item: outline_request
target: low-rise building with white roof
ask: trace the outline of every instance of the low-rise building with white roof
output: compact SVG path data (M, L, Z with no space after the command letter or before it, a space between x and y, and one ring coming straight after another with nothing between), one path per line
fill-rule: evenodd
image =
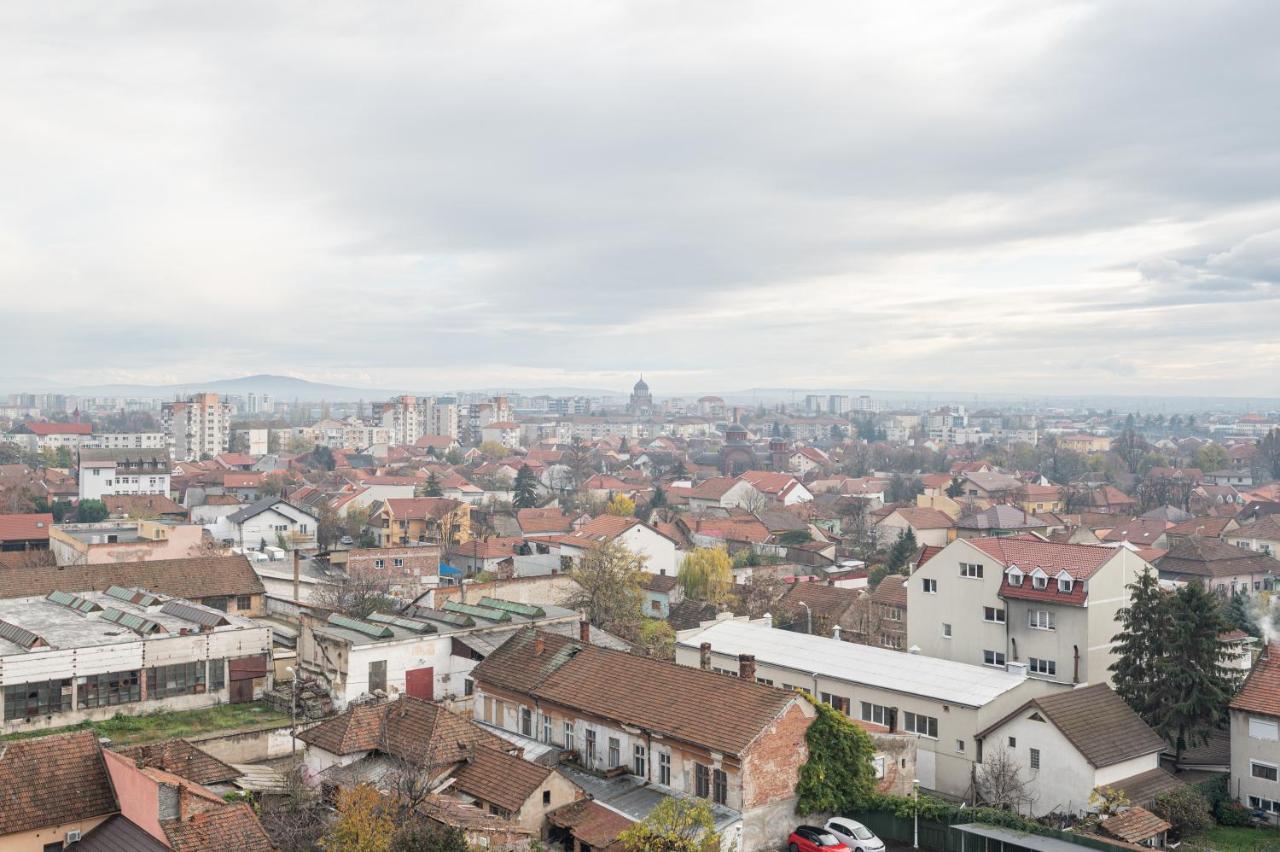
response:
M898 732L917 735L917 775L922 788L955 798L973 801L973 767L978 754L976 735L1032 698L1068 689L1063 685L1028 677L1022 665L998 669L856 644L830 638L772 628L767 619L723 618L677 634L676 663L696 667L708 662L711 668L733 675L740 671L740 656L754 657L756 679L773 686L801 689L854 718Z

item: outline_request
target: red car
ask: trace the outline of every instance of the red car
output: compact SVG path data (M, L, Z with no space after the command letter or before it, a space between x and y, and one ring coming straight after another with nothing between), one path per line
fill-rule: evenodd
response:
M832 834L823 828L812 826L803 825L796 828L788 838L788 852L849 852L849 847L839 840Z

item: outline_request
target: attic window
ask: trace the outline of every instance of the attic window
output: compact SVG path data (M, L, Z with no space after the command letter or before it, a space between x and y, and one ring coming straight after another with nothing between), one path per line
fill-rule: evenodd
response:
M1047 588L1048 577L1042 572L1037 569L1032 575L1033 588L1038 589L1043 589Z
M1070 593L1073 588L1073 580L1068 577L1060 577L1058 580L1058 591L1065 593Z
M1015 587L1023 585L1023 573L1015 567L1012 567L1007 573L1007 578L1010 585Z

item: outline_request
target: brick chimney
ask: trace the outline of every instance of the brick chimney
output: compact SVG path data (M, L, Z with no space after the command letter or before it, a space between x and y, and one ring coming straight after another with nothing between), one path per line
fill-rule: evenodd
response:
M579 620L579 640L584 643L590 643L590 622L584 618Z
M543 655L545 650L545 644L544 637L539 633L535 634L533 652L535 656L539 657Z
M711 643L707 642L703 642L700 646L700 668L708 672L711 668Z
M756 659L754 655L744 654L738 655L739 669L739 675L740 679L754 682L756 678Z

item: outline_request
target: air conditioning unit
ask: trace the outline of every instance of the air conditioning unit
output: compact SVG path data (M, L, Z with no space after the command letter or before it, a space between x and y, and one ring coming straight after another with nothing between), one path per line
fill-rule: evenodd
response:
M68 845L77 843L81 840L82 834L80 830L76 829L74 830L70 830L66 833L65 842Z

